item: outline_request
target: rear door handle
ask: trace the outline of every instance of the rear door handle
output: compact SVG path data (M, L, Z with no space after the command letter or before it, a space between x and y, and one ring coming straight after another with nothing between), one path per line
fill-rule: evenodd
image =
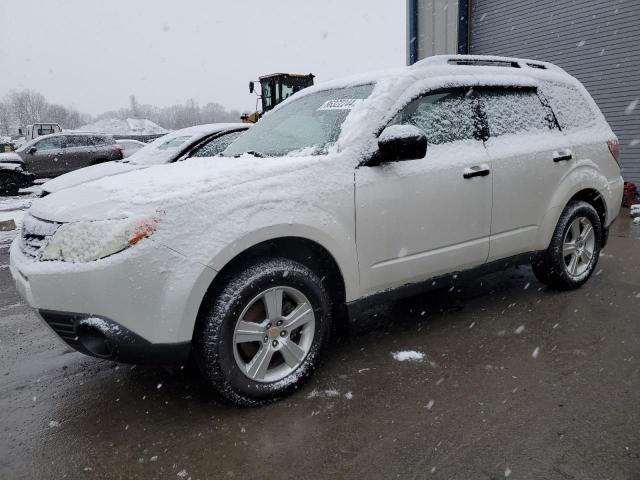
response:
M572 160L573 156L573 154L571 150L561 150L553 153L553 161L556 163L564 161L568 161Z
M476 177L482 177L487 176L491 173L489 167L485 165L479 166L474 166L467 168L463 170L463 179L470 179Z

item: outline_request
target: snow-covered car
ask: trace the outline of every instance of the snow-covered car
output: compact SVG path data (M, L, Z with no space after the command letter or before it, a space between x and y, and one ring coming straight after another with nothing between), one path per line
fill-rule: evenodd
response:
M123 154L123 158L127 158L146 146L147 144L138 140L132 139L117 139L116 143L122 147Z
M592 274L611 225L619 211L623 189L616 137L583 85L551 63L500 57L438 56L392 72L338 80L305 89L275 108L215 159L194 159L92 181L36 200L23 220L22 235L11 244L11 272L23 297L67 344L86 354L119 361L185 362L191 354L208 382L225 397L241 405L259 405L296 390L314 370L329 339L332 323L341 322L375 303L450 285L453 281L512 265L531 263L539 280L557 289L579 288Z
M2 152L0 155L0 195L17 195L20 188L30 187L35 179L35 175L27 171L23 160L16 152Z
M122 161L105 163L77 170L48 181L42 185L41 196L43 196L93 180L158 165L170 163L193 157L215 156L222 151L250 126L240 123L219 123L200 125L186 128L172 132L157 139L136 152L130 157Z

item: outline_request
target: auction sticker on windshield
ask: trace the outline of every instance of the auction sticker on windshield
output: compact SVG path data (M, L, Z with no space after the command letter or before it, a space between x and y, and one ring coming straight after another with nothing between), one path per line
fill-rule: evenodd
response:
M338 99L328 100L321 105L317 110L350 110L354 108L362 99L351 99L345 98L343 99Z

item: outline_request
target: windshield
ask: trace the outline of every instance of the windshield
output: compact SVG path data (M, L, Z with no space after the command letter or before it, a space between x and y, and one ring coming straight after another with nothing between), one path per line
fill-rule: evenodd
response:
M342 124L354 106L368 97L373 89L373 84L326 90L306 95L268 114L253 127L240 137L223 152L223 156L236 156L248 152L264 156L285 156L291 154L324 154L331 145L335 143L340 134Z
M205 135L203 132L195 132L189 133L178 131L166 135L157 139L134 153L127 159L129 163L133 163L139 165L157 165L171 162L185 148Z

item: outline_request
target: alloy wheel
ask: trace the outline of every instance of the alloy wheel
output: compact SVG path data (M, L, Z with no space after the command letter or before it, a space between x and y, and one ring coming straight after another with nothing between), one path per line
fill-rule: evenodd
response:
M277 286L264 291L253 298L243 310L235 325L233 339L234 357L237 365L246 376L257 382L274 382L282 379L293 373L304 361L313 343L315 328L315 315L311 304L305 295L297 289L285 286Z
M593 226L590 220L586 217L577 217L572 222L566 232L563 244L562 254L566 271L571 277L576 278L581 276L588 271L591 266L593 257L595 252L595 234Z

